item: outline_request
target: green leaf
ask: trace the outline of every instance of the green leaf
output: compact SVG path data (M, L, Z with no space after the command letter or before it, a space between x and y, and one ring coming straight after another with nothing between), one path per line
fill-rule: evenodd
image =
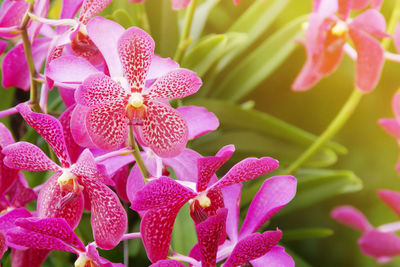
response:
M295 266L298 267L310 267L312 266L303 259L291 250L286 247L285 246L285 251L292 257L295 262Z
M190 211L189 204L185 204L179 212L177 217L175 221L171 242L173 250L184 255L188 255L191 249L197 242L197 238L193 222L189 215Z
M132 26L137 26L137 24L130 18L134 18L133 17L129 15L127 11L123 9L118 9L114 11L110 19L118 23L125 28L128 28Z
M305 146L305 147L311 145L317 137L314 135L266 113L250 109L245 109L237 104L227 103L221 100L209 99L193 99L185 102L186 105L192 105L203 106L213 113L218 117L221 126L225 129L236 129L253 131L261 134L270 136L289 142ZM331 141L326 144L326 147L333 149L337 153L343 154L347 152L346 148L337 143Z
M220 1L221 0L206 0L200 4L196 7L196 10L194 15L191 29L190 36L193 40L194 41L198 40L202 33L208 17L210 12Z
M325 238L330 236L334 233L332 229L326 228L299 228L301 229L286 230L284 231L283 240L284 241L289 241L307 239Z
M276 215L280 216L293 211L299 209L318 203L336 195L358 191L362 189L362 181L352 171L344 170L324 170L320 169L316 170L299 170L295 175L298 179L297 193L294 199L283 209Z
M295 40L302 32L301 25L307 17L303 16L296 19L275 33L265 41L249 55L231 70L211 96L218 97L222 97L235 103L252 91L274 71L278 68L283 61L289 56L296 46Z

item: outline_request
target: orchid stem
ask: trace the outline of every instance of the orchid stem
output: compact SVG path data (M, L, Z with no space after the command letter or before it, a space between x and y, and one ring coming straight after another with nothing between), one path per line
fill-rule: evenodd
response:
M146 184L148 177L149 179L149 173L144 162L140 152L140 150L133 134L133 127L131 124L129 127L129 141L132 151L132 155L133 155L143 177Z
M30 20L29 12L33 12L34 2L35 1L31 1L28 10L24 16L21 23L20 27L24 50L29 70L31 87L30 90L30 101L33 111L42 113L42 111L39 104L38 83L36 79L36 69L34 63L32 52L32 48L31 43L29 39L27 28L28 23Z
M389 24L388 22L387 32L392 35L394 33L398 23L400 20L400 0L397 0L393 9L390 19ZM385 50L388 48L392 39L393 38L387 38L382 41L382 45Z
M184 23L176 53L175 52L174 60L179 63L182 59L182 58L192 41L190 37L189 37L193 19L195 11L197 4L197 0L192 0L186 10Z
M136 232L134 233L128 233L123 235L121 239L121 241L123 241L131 239L137 239L141 238L141 234L140 232Z
M140 9L140 13L139 20L141 28L145 30L148 34L151 34L150 24L149 21L145 7L143 4L139 4L138 6Z
M340 130L350 117L358 105L361 99L364 94L359 89L355 88L350 96L342 108L333 120L322 134L312 143L310 147L297 158L287 169L285 173L288 174L292 174L300 167L309 159L328 141Z

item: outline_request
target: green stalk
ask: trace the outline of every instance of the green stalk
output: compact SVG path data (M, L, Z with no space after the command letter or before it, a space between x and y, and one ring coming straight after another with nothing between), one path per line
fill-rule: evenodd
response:
M141 155L140 150L136 141L133 135L133 131L132 126L131 124L129 127L129 141L132 151L132 155L133 155L143 177L146 184L148 177L149 179L149 173Z
M390 20L388 24L387 31L389 34L393 34L395 31L397 25L400 20L400 0L397 0L393 9ZM383 40L382 45L385 50L387 50L389 46L392 39L393 38L387 38Z
M186 50L191 43L192 41L190 37L189 37L193 19L195 11L197 4L197 0L192 0L186 10L184 23L177 49L176 54L175 52L174 60L179 63L181 60L186 51Z

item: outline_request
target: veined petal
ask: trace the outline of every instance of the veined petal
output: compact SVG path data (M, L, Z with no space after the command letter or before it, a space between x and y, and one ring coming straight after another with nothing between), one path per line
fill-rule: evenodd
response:
M255 267L266 267L264 266L273 267L294 267L295 263L292 257L287 253L283 247L279 246L275 246L268 252L263 256L251 261L251 264Z
M118 41L118 49L119 55L122 65L124 72L133 92L141 92L144 86L145 79L147 75L152 59L154 52L154 40L144 31L136 27L131 27L125 31Z
M258 177L274 170L279 167L278 161L272 158L268 157L263 157L259 159L255 158L248 158L238 163L231 168L228 173L212 186L212 190L213 190L234 184L250 180Z
M196 230L198 238L198 242L201 253L201 262L203 267L212 267L216 265L216 258L220 236L222 235L225 228L228 210L225 208L219 210L216 215L210 217L206 220L196 226Z
M296 193L297 179L292 176L276 176L266 180L250 204L247 215L242 225L239 237L246 236L254 232L292 200Z
M90 107L97 107L101 105L114 103L118 101L119 102L127 102L129 96L125 90L116 82L109 77L101 73L90 75L75 92L75 98L78 104L84 105Z
M182 263L178 261L174 260L161 260L149 266L152 267L183 267L186 266Z
M125 103L120 101L118 102L110 103L106 104L93 108L87 113L86 120L86 126L89 136L91 140L95 145L101 149L106 151L110 151L118 149L127 139L128 135L128 120L125 114Z
M87 192L88 192L91 204L91 222L93 231L93 235L97 245L103 249L112 249L119 243L122 236L125 233L127 225L127 215L116 194L101 182L93 179L86 179L82 176L81 180Z
M141 224L140 230L142 237L142 241L146 249L147 255L151 262L155 263L160 260L163 260L167 258L170 244L174 221L179 211L180 207L172 206L168 207L148 210L144 215L142 219Z
M261 234L259 233L255 233L248 236L238 242L230 255L223 266L226 267L232 267L240 265L260 257L267 253L278 243L282 236L282 233L279 229L275 231L268 231Z
M81 105L77 104L73 110L71 116L70 126L71 128L71 132L74 139L80 146L85 147L91 148L95 146L89 136L88 133L86 125L86 117L90 110L90 108L83 105Z
M399 122L395 119L385 118L379 120L379 123L384 130L395 138L398 139L400 139L400 126Z
M240 206L241 194L242 184L241 183L237 184L222 188L223 197L225 206L228 210L227 220L226 227L226 231L229 238L232 242L237 242L238 238L238 230L239 220Z
M17 173L15 179L16 177L15 182L12 187L11 186L7 192L7 193L12 206L15 207L25 207L26 204L32 201L37 199L37 194L30 188L29 187L22 173Z
M181 206L185 203L190 199L196 196L196 193L185 187L181 185L174 180L168 177L160 177L160 178L153 180L146 184L143 189L137 192L132 202L132 208L137 211L142 211L144 210L161 208L169 206Z
M166 104L154 101L149 101L147 105L146 117L143 121L143 125L139 125L135 126L135 130L138 135L139 140L146 146L150 147L159 157L174 157L181 153L185 147L188 139L188 129L185 120L181 114Z
M113 185L115 184L110 180L104 166L100 165L97 164L92 154L89 149L85 149L81 154L76 164L74 164L71 168L71 172L75 175L82 178L83 177L89 179L93 179L106 184Z
M396 234L389 232L381 232L377 230L372 230L367 232L360 238L358 242L360 246L362 252L367 255L377 258L387 257L391 257L396 256L400 254L400 238Z
M355 208L351 206L340 206L331 211L331 216L332 218L343 224L363 232L371 230L373 228L370 224L366 218L360 211Z
M31 217L32 215L29 211L24 208L17 208L5 213L0 216L0 230L2 231L10 229L14 227L16 227L15 222L18 218L24 218Z
M216 130L219 126L219 122L217 118L214 113L208 112L206 108L202 107L192 106L184 106L176 108L178 112L179 111L185 119L187 123L189 132L188 136L189 140L197 138L209 132Z
M23 267L27 266L34 267L40 267L47 257L50 252L50 250L45 250L29 248L30 249L22 250L12 249L11 254L11 263L13 267Z
M60 218L42 218L32 217L30 218L23 218L16 220L16 225L30 231L44 235L50 236L58 239L62 241L68 245L74 246L80 250L85 252L85 247L84 245L70 227L64 219Z
M400 202L400 193L395 191L389 190L379 190L378 193L378 195L383 202L388 206L400 217L400 206L398 205Z
M229 160L233 153L235 149L234 145L227 145L222 148L217 152L216 156L204 157L199 159L197 163L198 169L198 173L197 190L198 192L203 191L206 189L211 178L216 172L225 162Z
M71 123L72 113L75 107L76 106L71 106L65 110L60 116L58 119L62 127L64 135L65 143L72 163L76 162L82 149L76 142L73 137L71 130Z
M157 79L153 85L149 88L148 93L149 97L152 98L172 99L179 98L183 98L197 92L202 84L202 82L195 72L185 69L180 68L171 71L167 73L163 76Z
M84 206L82 194L81 194L76 198L71 201L64 204L65 205L60 205L60 201L64 196L57 181L57 179L61 176L61 172L58 172L47 180L40 191L38 198L37 205L38 217L43 218L56 217L65 219L72 229L74 229L78 225L81 218Z
M86 29L87 29L88 35L93 42L101 52L107 64L109 72L111 77L123 77L123 72L121 63L119 57L115 56L118 54L117 41L121 37L125 30L122 26L115 22L106 19L99 16L94 18L88 22Z
M15 142L13 137L11 133L7 127L2 123L0 123L0 146L3 147L4 147L11 144Z
M7 251L8 247L7 247L5 238L2 232L0 232L0 257L1 259L6 251Z
M354 43L357 52L356 73L355 83L358 89L364 92L369 92L375 88L379 80L382 68L385 60L384 57L384 51L381 45L378 41L371 37L367 34L351 26L350 31L350 36Z
M84 24L87 24L90 19L102 11L106 6L112 2L112 0L84 0L82 6L79 18L79 21Z
M2 153L5 155L4 162L8 167L16 169L32 171L43 171L45 170L56 171L60 169L60 167L48 158L45 153L36 146L32 144L25 142L18 142L3 148Z
M61 164L64 168L68 168L70 166L71 162L68 152L61 123L55 118L50 115L32 112L28 105L23 103L18 105L17 109L22 116L29 125L42 136L51 147L56 155L60 159Z

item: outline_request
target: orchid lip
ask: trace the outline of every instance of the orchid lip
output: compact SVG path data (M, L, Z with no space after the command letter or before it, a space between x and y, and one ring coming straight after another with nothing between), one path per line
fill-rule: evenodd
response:
M202 208L206 208L210 206L211 205L211 201L208 197L205 192L203 192L199 194L195 199L196 200L200 203L199 204Z
M339 20L331 30L332 34L336 36L341 36L345 35L348 31L349 29L347 23L341 20Z

